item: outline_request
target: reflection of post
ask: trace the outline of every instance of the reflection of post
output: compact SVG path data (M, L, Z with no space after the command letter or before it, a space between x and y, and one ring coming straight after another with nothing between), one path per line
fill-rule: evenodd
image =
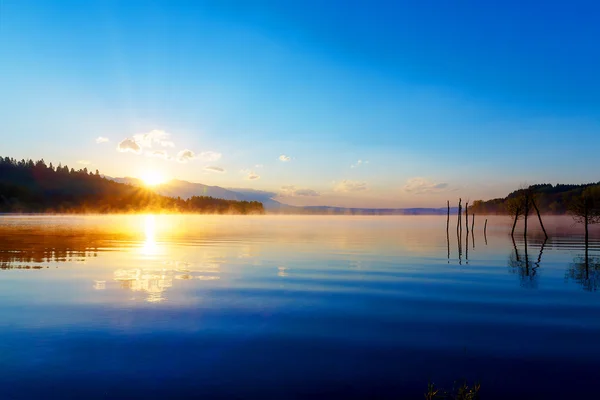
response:
M516 259L519 263L520 261L520 259L517 246L516 247L516 243L514 237L512 237L512 240L515 252Z
M449 262L450 254L450 245L449 236L449 232L447 229L447 257Z
M475 230L474 229L474 226L475 214L472 214L472 224L471 231Z
M469 237L469 233L467 229L466 235L466 239L465 254L465 258L467 265L468 263L468 253L469 243L468 241Z
M459 234L457 234L458 252L459 264L462 264L462 250L461 235Z
M473 245L473 249L475 249L475 241L474 234L474 230L471 230L472 239Z

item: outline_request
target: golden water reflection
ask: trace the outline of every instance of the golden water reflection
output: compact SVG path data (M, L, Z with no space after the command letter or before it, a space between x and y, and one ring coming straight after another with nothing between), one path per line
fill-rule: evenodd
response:
M159 251L158 246L156 240L156 219L154 215L146 215L144 222L144 228L145 240L141 249L142 254L149 256L153 256L157 255Z
M368 273L374 264L373 260L384 261L376 268L387 268L400 260L429 258L434 260L441 254L450 261L461 255L446 253L447 238L444 219L427 217L386 219L351 217L251 217L139 215L123 216L0 217L0 271L33 269L77 271L77 277L86 278L87 287L99 296L130 296L134 299L158 303L168 300L174 301L193 286L208 285L226 277L237 279L253 274L260 276L266 271L281 280L291 282L309 272L338 268L337 260L348 270ZM524 287L537 288L540 275L537 246L530 246L527 250L531 258L528 263L523 245L519 244L518 254L509 260L510 271L518 274ZM514 248L499 224L507 221L499 218L496 232L492 223L488 232L489 246L480 246L468 254L491 259L501 256L504 269L506 265L506 249ZM586 290L597 287L595 269L578 262L571 267L569 278L582 284ZM315 265L307 256L323 260L323 266ZM564 238L557 238L556 242L572 243L566 233ZM305 261L300 267L293 261ZM74 277L65 273L63 280Z

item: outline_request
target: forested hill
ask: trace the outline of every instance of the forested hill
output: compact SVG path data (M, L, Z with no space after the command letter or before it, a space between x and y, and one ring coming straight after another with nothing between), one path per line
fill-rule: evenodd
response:
M195 196L185 200L158 195L149 189L115 182L102 177L97 170L93 174L85 168L77 171L61 165L55 168L52 164L47 165L44 161L20 160L0 157L0 212L44 212L65 213L74 212L107 213L138 212L179 212L202 213L230 213L241 214L264 213L263 204L256 201L235 201L202 196Z
M542 213L549 214L563 214L567 213L568 206L572 203L575 198L581 195L584 190L589 187L600 187L600 182L579 185L569 184L559 184L555 185L549 184L539 184L530 186L529 189L533 194L537 205ZM511 193L505 198L494 199L486 201L477 200L469 207L469 211L478 214L508 214L507 206L511 199L517 199L526 189L520 189Z

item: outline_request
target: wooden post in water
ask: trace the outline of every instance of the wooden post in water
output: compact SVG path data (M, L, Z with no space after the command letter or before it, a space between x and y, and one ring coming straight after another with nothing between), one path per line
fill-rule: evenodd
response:
M458 235L460 228L461 230L462 211L462 208L461 203L462 199L459 198L458 210L457 229L457 233Z
M536 204L534 199L532 197L532 203L534 207L536 212L542 229L545 235L545 238L548 239L548 236L542 221L540 213L538 208Z
M484 230L484 237L486 245L487 245L487 237L486 233L487 229L487 221L489 220L485 219Z
M450 213L450 203L448 199L447 204L447 232L449 231L449 227Z
M450 249L449 234L449 230L450 212L450 203L448 199L447 204L447 255L448 261L449 263L450 253Z
M474 226L475 214L472 214L472 224L471 231L474 231Z
M467 200L465 207L465 217L466 225L465 223L466 229L467 235L469 231L468 216L468 202Z

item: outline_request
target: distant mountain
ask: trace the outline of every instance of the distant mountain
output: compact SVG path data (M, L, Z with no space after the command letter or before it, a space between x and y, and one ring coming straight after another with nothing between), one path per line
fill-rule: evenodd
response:
M187 199L194 196L205 196L229 200L246 200L243 195L223 188L218 186L212 186L181 180L174 179L161 185L154 186L153 190L157 193L166 196L175 198L180 197L183 199ZM130 177L118 178L106 177L106 178L119 183L129 184L135 186L145 187L146 186L142 180Z
M307 214L356 215L446 215L449 210L446 208L405 208L391 209L369 208L349 208L322 206L309 206L300 208L300 213ZM451 208L450 210L451 214L456 214L458 208Z
M293 206L281 203L273 199L278 194L274 192L243 188L224 188L217 186L212 186L180 180L173 180L155 187L154 191L162 195L177 198L187 199L193 196L207 196L229 200L248 201L256 201L261 202L268 213L281 214L330 215L443 215L447 214L447 208L390 208L386 209L372 208L350 208L326 206ZM126 183L136 186L144 186L143 182L135 178L110 178L121 183ZM457 210L454 206L450 212L455 215Z
M173 180L152 188L156 193L170 197L188 199L194 196L206 196L228 200L245 201L257 201L262 203L265 209L271 212L284 213L296 213L301 212L302 208L286 205L272 199L277 193L252 189L242 188L224 188L217 186L212 186L181 180ZM116 182L128 184L135 186L145 186L142 180L135 178L128 177L122 178L114 178L106 177Z
M171 197L179 197L186 199L195 196L206 196L230 200L248 200L242 195L233 191L228 190L218 186L210 186L199 183L194 183L181 180L172 180L168 182L157 186L153 189L159 194Z
M303 208L284 204L272 199L277 196L277 193L273 192L250 189L242 188L230 188L229 190L233 191L242 195L244 200L249 201L258 201L262 203L266 210L272 213L300 213Z
M111 176L102 175L103 178L119 183L127 184L133 186L144 187L145 185L143 181L141 179L129 177L117 178L109 177Z

